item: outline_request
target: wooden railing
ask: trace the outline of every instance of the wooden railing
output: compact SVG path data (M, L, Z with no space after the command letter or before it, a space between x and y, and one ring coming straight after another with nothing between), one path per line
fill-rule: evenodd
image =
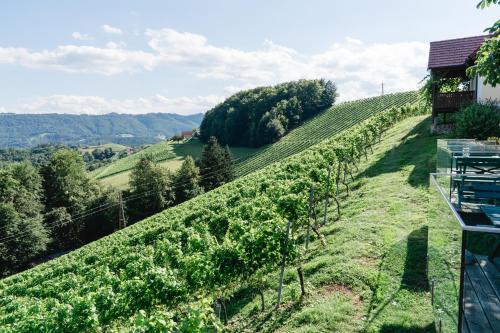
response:
M462 106L467 105L473 102L475 98L475 91L464 91L461 92L436 93L434 97L433 108L438 112L454 112L459 110Z

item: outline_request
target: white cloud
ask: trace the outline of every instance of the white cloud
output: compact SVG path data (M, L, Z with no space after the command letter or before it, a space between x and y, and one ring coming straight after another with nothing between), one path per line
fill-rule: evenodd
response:
M0 63L16 63L26 67L64 71L74 73L92 73L111 75L127 72L151 71L160 66L171 66L179 68L196 78L227 81L225 92L233 92L239 87L248 87L273 84L279 82L304 78L326 78L332 80L338 84L341 100L351 99L378 94L383 79L387 93L415 89L417 84L426 73L426 65L428 50L428 43L414 42L392 43L366 43L348 36L344 41L335 43L325 51L310 55L302 54L291 48L266 40L261 47L254 50L246 51L235 48L213 45L202 35L165 28L157 30L149 29L145 32L150 50L125 50L122 43L110 42L103 48L88 46L64 45L54 49L35 52L22 48L0 48Z
M114 27L110 25L106 24L105 24L100 28L102 28L104 32L111 34L119 34L119 35L123 34L123 33L122 29L118 28L119 27Z
M110 41L106 43L106 47L112 49L116 49L121 48L126 46L126 43L122 41L118 42L119 43L111 41Z
M347 42L352 44L361 45L364 43L361 40L357 39L347 36L345 39L346 41Z
M71 35L73 39L83 41L88 41L93 40L93 37L87 34L83 34L79 32L73 32Z
M0 106L0 112L10 112L30 114L53 113L80 114L104 114L113 112L120 113L134 114L155 113L159 112L163 113L192 114L206 111L224 99L224 97L213 95L190 97L181 97L171 98L158 94L147 98L125 99L108 99L98 96L60 95L54 95L21 101L16 105L8 109Z
M37 69L56 70L72 73L94 73L106 75L111 75L126 72L135 72L147 70L151 70L156 66L157 60L153 54L142 51L130 51L122 49L106 48L100 48L92 46L84 46L67 45L60 46L53 50L44 50L40 52L31 52L26 49L20 48L4 48L0 47L0 63L17 63L23 66Z
M377 94L382 79L385 83L386 91L391 92L414 89L425 73L425 67L429 47L426 43L414 42L385 44L381 43L365 44L360 40L348 37L341 43L336 43L324 52L307 56L299 54L296 50L266 40L260 49L253 51L244 51L233 48L210 45L205 37L190 33L181 33L171 29L160 30L147 30L146 35L149 39L149 45L157 54L159 63L168 63L186 67L191 73L200 78L231 80L235 82L226 87L225 91L235 91L234 87L245 87L272 84L278 82L303 78L328 78L338 83L342 100L357 98Z

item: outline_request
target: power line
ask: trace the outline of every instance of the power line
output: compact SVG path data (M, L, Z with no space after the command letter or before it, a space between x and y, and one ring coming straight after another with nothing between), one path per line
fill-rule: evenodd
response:
M119 205L120 202L104 205L99 209L95 208L85 212L71 219L71 220L61 224L61 226L78 221L84 218L92 215L96 213L104 211L112 207ZM157 191L156 189L132 195L123 201L124 203L145 197ZM27 231L11 235L0 239L0 244L10 240L30 233L30 231ZM215 170L200 178L204 179L208 179L215 176L219 170ZM178 183L173 186L172 189L178 189L189 184L188 181L182 183ZM60 219L49 223L45 224L45 226L50 227L55 225L64 220Z

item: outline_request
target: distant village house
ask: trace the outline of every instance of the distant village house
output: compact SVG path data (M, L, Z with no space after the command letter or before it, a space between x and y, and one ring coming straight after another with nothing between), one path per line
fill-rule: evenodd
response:
M190 131L182 131L181 133L181 137L184 139L191 138L193 136L193 132L192 130Z

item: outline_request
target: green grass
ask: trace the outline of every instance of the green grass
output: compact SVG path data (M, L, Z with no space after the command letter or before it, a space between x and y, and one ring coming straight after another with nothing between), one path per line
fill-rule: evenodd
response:
M431 303L425 264L428 247L429 226L440 222L447 211L433 211L434 189L429 186L429 173L435 169L436 137L429 134L430 120L424 117L407 119L389 131L381 144L374 147L374 153L360 165L360 172L355 178L351 194L341 200L341 218L337 216L335 207L330 207L327 215L330 223L321 230L327 241L327 246L323 247L319 241L314 240L303 264L308 295L301 300L297 275L294 267L288 267L285 273L284 306L278 311L269 311L276 303L277 274L269 275L265 295L267 311L260 313L260 296L243 289L228 305L230 328L237 332L435 332L434 315Z

